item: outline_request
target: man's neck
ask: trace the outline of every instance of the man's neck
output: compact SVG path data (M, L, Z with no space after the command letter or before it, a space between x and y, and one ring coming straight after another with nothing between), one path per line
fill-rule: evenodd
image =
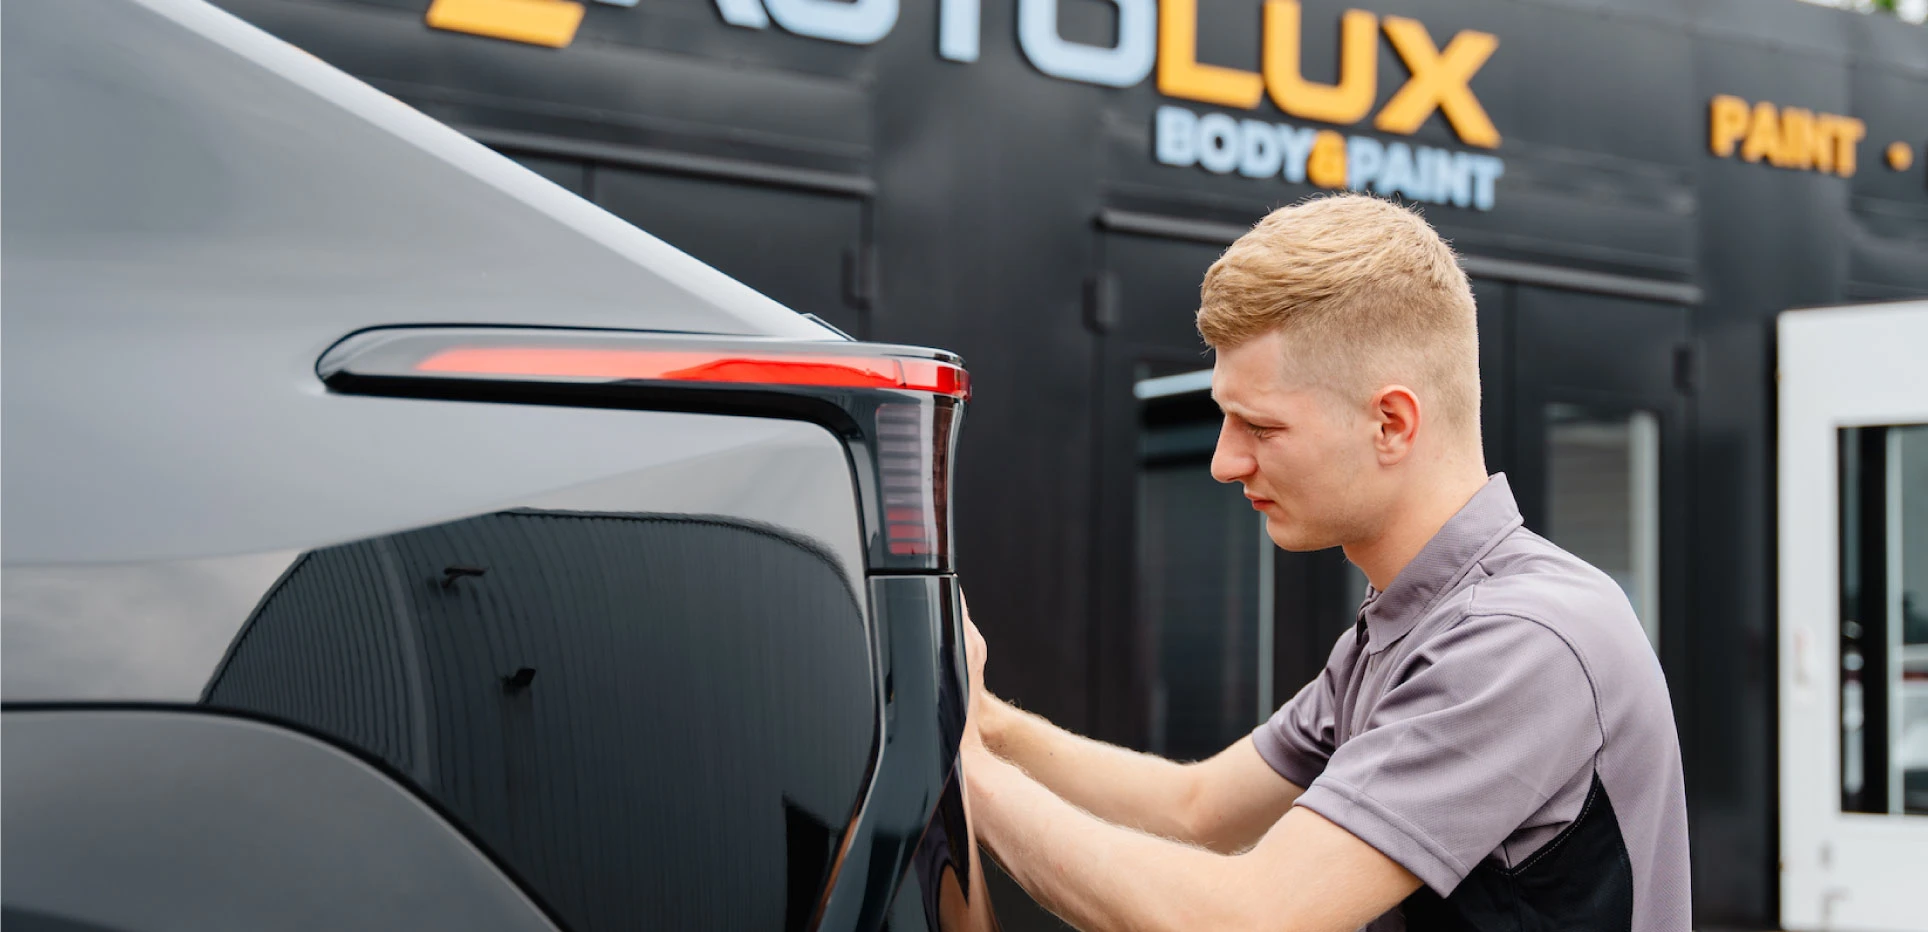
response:
M1453 471L1422 487L1412 489L1407 501L1395 508L1397 515L1375 539L1346 545L1343 549L1347 558L1362 570L1375 590L1383 592L1441 529L1485 485L1487 478L1483 463L1471 468Z

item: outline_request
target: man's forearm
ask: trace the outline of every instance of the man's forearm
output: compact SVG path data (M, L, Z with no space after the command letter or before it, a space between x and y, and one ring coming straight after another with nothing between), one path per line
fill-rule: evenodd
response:
M1023 888L1059 917L1080 929L1128 929L1235 928L1234 915L1214 915L1220 906L1232 905L1213 888L1226 884L1225 869L1230 860L1223 855L1092 818L1006 762L980 754L966 761L965 777L972 787L974 825L979 839Z
M1079 736L994 698L990 700L981 728L985 744L994 753L1016 765L1056 795L1105 821L1187 843L1202 843L1186 816L1193 810L1195 774L1186 765Z
M1072 925L1084 929L1127 930L1204 929L1226 930L1265 929L1275 932L1351 932L1396 906L1421 885L1415 875L1342 828L1307 809L1295 808L1268 831L1257 846L1238 854L1220 854L1102 821L1058 797L1012 765L974 744L967 746L962 766L977 837L1026 891Z

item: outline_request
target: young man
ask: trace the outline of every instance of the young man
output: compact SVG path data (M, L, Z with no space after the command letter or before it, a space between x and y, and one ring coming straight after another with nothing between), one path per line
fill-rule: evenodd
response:
M1241 483L1276 544L1294 552L1340 546L1372 583L1355 625L1341 635L1323 672L1249 737L1203 763L1180 764L1078 737L992 697L981 685L986 648L974 625L967 627L973 696L964 763L976 831L995 857L1036 899L1083 929L1558 929L1672 932L1689 928L1688 854L1681 763L1662 671L1626 598L1609 577L1524 528L1504 476L1487 476L1481 451L1475 315L1469 284L1447 245L1416 214L1375 198L1342 194L1276 210L1229 248L1204 276L1197 329L1217 352L1212 392L1225 417L1211 469L1219 481Z

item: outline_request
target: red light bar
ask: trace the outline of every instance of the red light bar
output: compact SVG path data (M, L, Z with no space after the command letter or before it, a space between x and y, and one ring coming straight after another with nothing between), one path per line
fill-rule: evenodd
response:
M828 426L846 442L858 487L868 569L895 572L950 572L952 454L971 383L960 358L944 351L914 346L601 330L484 327L450 328L399 326L357 331L331 346L316 363L315 372L330 391L351 395L559 405L598 405L800 419Z
M759 354L741 351L703 350L608 349L577 347L468 347L443 349L414 365L417 372L467 375L581 378L747 384L905 389L961 398L969 398L969 373L957 366L936 360L785 353Z

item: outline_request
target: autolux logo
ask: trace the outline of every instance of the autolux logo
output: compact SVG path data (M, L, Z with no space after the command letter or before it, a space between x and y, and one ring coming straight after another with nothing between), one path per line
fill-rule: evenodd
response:
M1112 87L1132 87L1155 75L1160 94L1228 110L1255 111L1268 101L1287 117L1338 126L1353 126L1372 116L1372 129L1385 135L1412 135L1436 112L1464 144L1481 149L1497 149L1502 138L1471 87L1472 79L1499 46L1496 35L1462 29L1441 47L1418 20L1348 8L1340 18L1337 81L1311 82L1301 73L1302 11L1299 0L1265 0L1259 12L1261 52L1257 70L1197 61L1198 0L1103 0L1117 9L1117 30L1113 44L1101 46L1067 40L1058 33L1059 0L993 0L1016 3L1019 46L1027 61L1048 77ZM1495 156L1416 145L1256 118L1167 106L1159 108L1151 126L1154 158L1161 164L1223 174L1371 191L1422 202L1491 210L1504 163ZM801 36L853 45L871 45L889 36L897 24L900 0L710 0L728 25L759 30L774 27ZM580 26L586 6L573 0L433 0L426 22L437 28L555 47L568 46ZM978 60L982 31L981 0L938 0L938 55L966 64ZM1381 36L1410 76L1376 110ZM638 0L595 0L610 6L633 7Z

